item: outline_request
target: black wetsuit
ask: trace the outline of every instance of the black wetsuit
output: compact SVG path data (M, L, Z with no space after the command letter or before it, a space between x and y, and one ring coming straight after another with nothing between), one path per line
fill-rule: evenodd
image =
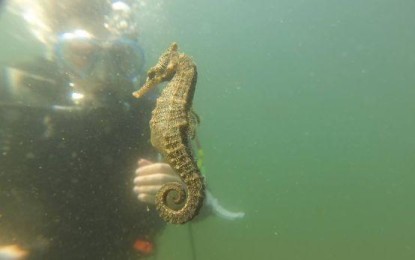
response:
M128 259L132 258L137 259L139 254L132 247L137 239L153 240L156 233L162 228L163 224L154 208L139 202L132 191L134 174L138 158L154 158L155 153L150 144L148 124L153 104L148 100L124 100L109 106L92 109L75 109L47 104L43 106L27 106L22 102L9 101L5 94L10 82L0 83L0 115L0 234L0 244L18 243L32 251L32 258L45 259ZM50 91L55 92L64 100L65 88L55 84L58 80L48 81ZM52 88L62 88L61 93Z

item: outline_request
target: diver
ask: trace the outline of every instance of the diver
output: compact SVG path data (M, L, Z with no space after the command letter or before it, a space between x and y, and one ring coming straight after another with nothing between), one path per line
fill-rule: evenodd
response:
M26 62L14 64L4 68L0 77L0 257L4 255L34 259L135 259L152 254L156 237L164 226L154 207L155 194L165 182L181 181L169 165L158 161L158 155L150 144L148 124L154 104L154 97L138 101L130 95L143 81L145 54L139 43L139 30L135 15L139 14L137 3L132 1L82 0L61 1L45 0L33 1L21 0L8 3L7 9L24 17L32 33L45 48L45 55ZM212 213L225 218L234 219L242 217L243 213L226 212L208 192L206 206L199 219Z

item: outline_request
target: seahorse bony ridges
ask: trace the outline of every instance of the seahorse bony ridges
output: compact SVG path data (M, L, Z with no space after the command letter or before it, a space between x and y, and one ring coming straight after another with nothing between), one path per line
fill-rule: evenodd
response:
M139 90L133 93L135 97L139 98L152 88L164 81L169 81L158 99L150 121L151 137L152 145L159 150L170 165L179 175L188 190L186 191L181 183L168 183L162 186L156 196L156 207L160 215L165 221L176 224L180 224L188 222L196 216L202 206L205 195L205 186L204 181L192 152L190 139L194 137L195 125L198 120L191 109L197 80L197 69L192 59L183 53L179 53L177 44L173 43L160 57L158 63L148 71L146 82ZM167 197L173 191L177 192L173 203L180 204L184 202L184 205L179 209L170 208L167 204Z

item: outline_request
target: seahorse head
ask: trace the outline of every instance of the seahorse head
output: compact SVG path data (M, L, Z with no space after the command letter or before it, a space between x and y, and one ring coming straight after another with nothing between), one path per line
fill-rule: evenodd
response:
M171 80L175 74L179 61L178 45L174 41L169 47L166 52L161 55L157 64L148 71L146 81L142 88L132 94L138 98L142 96L146 93L152 88L162 82Z

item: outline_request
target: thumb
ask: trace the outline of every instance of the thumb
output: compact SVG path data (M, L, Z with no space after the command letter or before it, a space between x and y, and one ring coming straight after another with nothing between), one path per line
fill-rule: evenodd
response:
M141 167L149 165L154 163L155 162L146 159L140 158L138 161L138 166Z

